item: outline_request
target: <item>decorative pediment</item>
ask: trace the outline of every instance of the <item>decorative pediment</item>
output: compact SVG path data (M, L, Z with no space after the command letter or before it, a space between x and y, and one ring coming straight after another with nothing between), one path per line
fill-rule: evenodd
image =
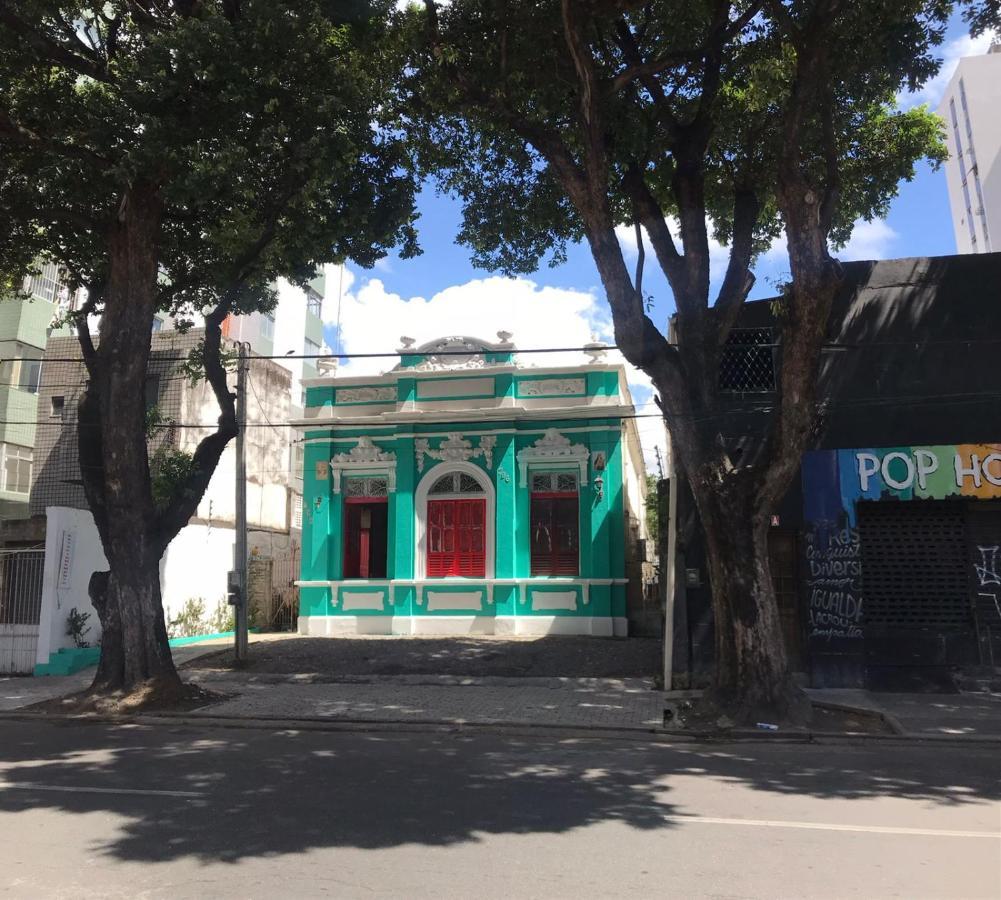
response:
M530 466L552 465L561 468L577 467L579 471L581 484L587 484L587 466L590 452L584 445L571 443L570 439L564 436L556 429L550 428L531 446L523 449L517 453L520 484L523 488L527 486L527 474Z
M332 484L332 493L337 494L341 493L341 477L343 472L362 471L373 473L386 474L388 491L395 492L396 476L396 454L391 451L386 451L374 444L370 437L360 437L356 446L349 451L335 454L330 461Z
M431 449L428 439L419 438L415 440L415 452L417 471L423 473L426 457L441 461L469 461L470 459L482 457L488 469L492 469L493 459L493 452L496 446L496 437L492 435L480 436L477 448L472 446L472 442L457 431L448 434L437 449Z
M514 350L514 345L510 343L511 333L502 331L497 333L500 343L493 343L469 336L448 336L436 339L416 347L413 338L401 337L401 346L398 351L403 355L410 355L422 357L416 365L408 367L416 371L431 371L457 369L477 369L501 364L487 360L487 354L496 353L509 353Z

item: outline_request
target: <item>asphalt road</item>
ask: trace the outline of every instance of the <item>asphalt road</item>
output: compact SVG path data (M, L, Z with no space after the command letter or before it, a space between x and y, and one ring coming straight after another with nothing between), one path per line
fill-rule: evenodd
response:
M1001 759L995 746L661 745L635 742L456 734L339 733L35 723L0 720L0 895L14 897L371 897L432 898L745 897L1000 897L1001 888Z

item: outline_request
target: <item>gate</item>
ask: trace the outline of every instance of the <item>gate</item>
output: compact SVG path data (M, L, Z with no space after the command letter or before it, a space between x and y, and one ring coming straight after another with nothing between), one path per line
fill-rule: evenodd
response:
M256 625L271 631L294 631L297 626L299 604L298 589L295 584L298 572L300 548L293 546L288 553L272 557L252 557L248 563L248 594Z
M0 550L0 675L13 674L31 674L36 661L42 595L43 574L45 550Z

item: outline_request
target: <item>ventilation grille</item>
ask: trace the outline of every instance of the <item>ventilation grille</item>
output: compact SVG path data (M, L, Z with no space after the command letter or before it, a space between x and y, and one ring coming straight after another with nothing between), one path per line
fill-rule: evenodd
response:
M968 629L971 625L968 567L962 508L958 503L910 501L905 503L878 502L858 504L862 562L863 612L867 627Z

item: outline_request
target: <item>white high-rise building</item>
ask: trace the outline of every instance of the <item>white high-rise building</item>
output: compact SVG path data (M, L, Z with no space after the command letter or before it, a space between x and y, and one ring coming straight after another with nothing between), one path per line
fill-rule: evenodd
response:
M1001 42L995 42L987 54L961 59L949 83L938 110L945 122L949 155L945 168L957 248L960 254L1001 251Z

